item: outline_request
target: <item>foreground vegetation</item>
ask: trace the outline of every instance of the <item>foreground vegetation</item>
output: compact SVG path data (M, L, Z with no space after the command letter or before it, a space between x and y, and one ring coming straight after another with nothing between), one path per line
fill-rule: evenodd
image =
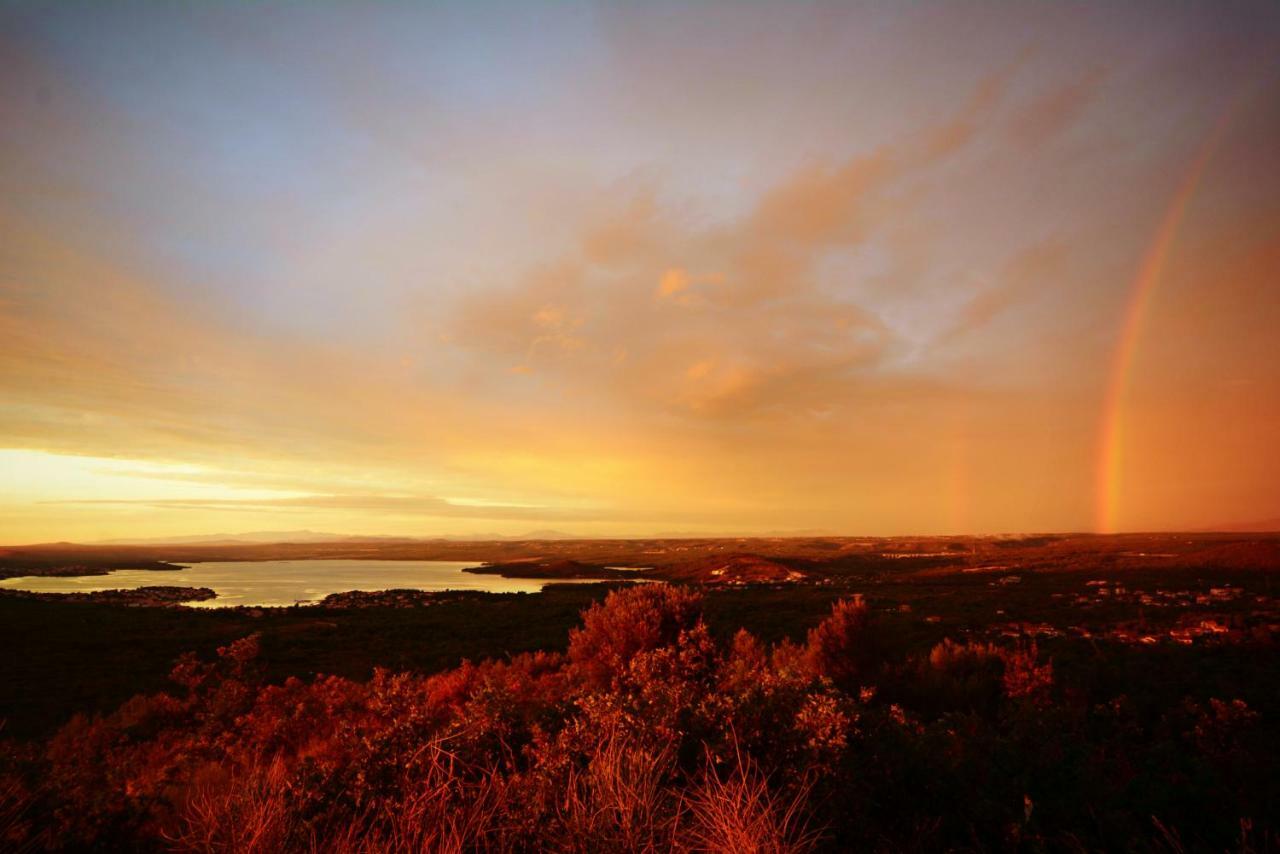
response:
M396 612L447 621L450 609L538 606L549 614L580 597L587 608L562 645L553 621L524 627L545 649L435 672L376 670L370 679L273 676L272 655L287 652L271 616L258 621L263 631L222 645L215 654L181 656L167 690L138 695L107 715L75 718L50 737L6 744L0 792L0 836L9 847L216 850L809 850L1265 850L1276 846L1274 640L1256 626L1221 639L1125 643L1121 636L1007 635L968 614L978 602L1018 603L1033 620L1037 596L994 598L988 583L965 578L897 605L815 588L702 592L662 584L620 589L559 591L559 606L532 596L468 600ZM251 616L201 614L195 623L234 629ZM793 626L819 606L826 614L798 633ZM1104 611L1085 619L1114 625L1119 613ZM364 611L336 615L335 623L376 616ZM952 608L946 621L929 619L944 600ZM1248 612L1218 618L1248 628ZM314 609L294 609L294 619L317 619ZM104 608L24 602L23 607Z

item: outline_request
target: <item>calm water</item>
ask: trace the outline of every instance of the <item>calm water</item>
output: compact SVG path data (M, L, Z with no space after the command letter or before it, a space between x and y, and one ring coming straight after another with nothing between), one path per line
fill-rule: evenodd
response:
M275 561L196 563L180 571L115 570L106 575L74 577L18 577L0 580L0 588L53 593L86 592L156 586L209 587L217 593L217 599L189 604L200 607L261 606L285 606L319 600L328 594L356 590L372 591L401 588L430 591L453 590L474 590L490 592L537 592L551 581L512 579L461 572L478 562L371 560L283 560Z

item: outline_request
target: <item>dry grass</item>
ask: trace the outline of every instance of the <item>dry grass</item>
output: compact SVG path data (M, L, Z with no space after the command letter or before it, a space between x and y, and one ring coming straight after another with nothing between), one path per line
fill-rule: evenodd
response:
M682 847L686 850L719 854L797 854L814 850L822 833L810 827L806 815L811 786L804 780L787 792L776 790L751 758L736 750L734 760L726 773L717 772L713 758L708 753L706 770L700 781L685 797L680 832Z
M0 778L0 850L19 852L29 850L34 850L36 846L30 837L31 830L29 816L33 803L33 799L29 791L15 778Z
M282 762L276 761L263 768L254 769L241 778L199 788L186 802L180 814L177 832L168 835L168 840L177 850L202 852L244 852L248 854L265 854L285 850L289 844L293 823L287 800L286 769Z
M602 740L585 769L571 769L563 801L558 810L559 818L567 833L566 848L577 851L611 850L654 851L671 850L678 800L668 782L674 765L670 748L654 750L641 745L624 733L614 732Z
M509 814L510 794L505 778L494 768L479 769L466 765L448 746L448 738L436 737L427 742L414 757L412 776L406 782L407 795L400 801L383 803L376 809L324 839L313 841L313 850L348 854L387 854L403 852L455 852L485 850L506 850L511 847L505 838L503 822Z

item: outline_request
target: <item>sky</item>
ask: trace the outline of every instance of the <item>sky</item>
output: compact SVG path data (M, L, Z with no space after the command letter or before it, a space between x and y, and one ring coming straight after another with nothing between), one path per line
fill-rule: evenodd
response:
M1200 529L1280 521L1280 5L1236 2L274 3L0 2L0 542L91 541L270 529L415 536L504 534L551 529L587 536L817 532L857 535Z

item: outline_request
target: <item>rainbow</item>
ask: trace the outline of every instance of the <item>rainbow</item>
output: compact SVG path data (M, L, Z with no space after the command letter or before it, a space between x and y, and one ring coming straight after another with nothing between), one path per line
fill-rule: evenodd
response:
M1147 249L1142 258L1131 288L1118 341L1109 372L1100 424L1096 475L1095 528L1099 533L1111 533L1115 531L1121 481L1122 457L1125 435L1124 405L1136 351L1146 324L1148 311L1185 213L1200 183L1206 168L1225 133L1237 101L1228 104L1206 140L1196 153L1179 183Z

